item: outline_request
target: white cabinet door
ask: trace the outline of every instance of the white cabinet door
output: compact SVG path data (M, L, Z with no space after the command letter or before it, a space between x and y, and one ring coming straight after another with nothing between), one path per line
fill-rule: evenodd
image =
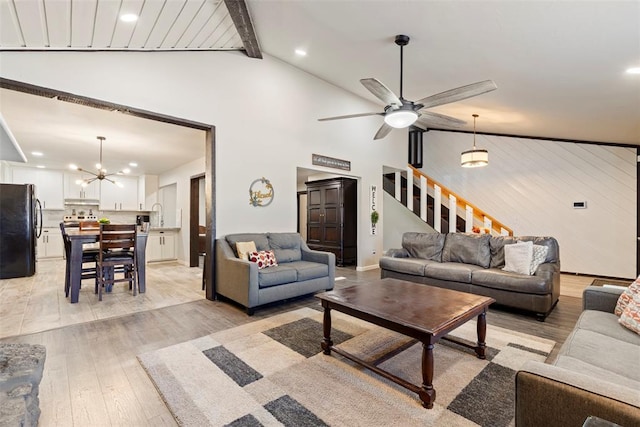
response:
M64 253L63 239L59 228L43 228L42 233L37 244L37 259L54 258L62 258Z
M172 231L153 231L149 234L146 249L146 260L149 262L176 259L176 234Z
M91 179L91 175L71 172L64 172L64 198L79 199L92 199L96 200L99 199L99 181L94 181L84 187L76 182L87 178Z
M25 168L17 167L13 169L13 183L20 184L35 184L37 197L40 201L43 209L60 210L64 210L64 177L62 171L38 169L32 168Z
M134 177L114 176L113 179L122 185L117 185L105 180L100 183L100 209L110 211L118 210L129 211L139 211L138 198L138 179Z

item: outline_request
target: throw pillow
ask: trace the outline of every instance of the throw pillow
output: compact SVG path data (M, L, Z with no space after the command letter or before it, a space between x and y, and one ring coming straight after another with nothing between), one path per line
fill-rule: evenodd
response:
M626 307L630 302L635 294L640 294L640 275L631 285L624 290L618 299L616 306L614 310L614 315L621 316Z
M640 293L635 293L632 299L625 308L620 317L619 323L638 334L640 334Z
M236 251L238 255L238 258L245 260L249 260L249 253L257 251L256 246L254 241L249 241L251 242L237 242L236 245Z
M268 268L269 267L278 265L275 255L272 249L267 251L258 251L260 252L254 251L249 254L249 261L257 263L258 269Z
M489 243L491 236L487 234L461 233L448 233L446 236L442 254L442 262L454 262L477 265L487 269L490 264L490 248Z
M533 259L533 242L522 242L504 246L505 260L505 267L501 270L505 271L527 275L530 275L532 259Z
M534 275L537 269L545 260L547 255L548 249L546 246L538 245L533 244L533 252L532 259L530 267L530 274Z

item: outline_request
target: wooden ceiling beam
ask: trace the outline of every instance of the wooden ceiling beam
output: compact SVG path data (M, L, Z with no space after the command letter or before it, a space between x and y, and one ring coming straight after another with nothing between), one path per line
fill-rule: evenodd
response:
M245 48L245 52L248 57L262 59L262 55L250 16L246 4L245 0L225 0L225 4L233 21L237 31L240 36Z

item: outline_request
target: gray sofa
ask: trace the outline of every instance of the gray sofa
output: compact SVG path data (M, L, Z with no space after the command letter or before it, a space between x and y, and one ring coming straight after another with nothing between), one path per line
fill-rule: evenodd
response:
M335 254L310 250L298 233L248 233L244 234L231 234L216 240L216 293L246 307L248 315L252 315L255 307L269 303L316 292L333 289L335 280ZM237 257L236 242L255 242L257 251L274 250L278 265L258 270L257 264Z
M560 292L560 265L558 244L555 238L526 236L520 237L467 233L427 233L407 232L403 234L401 249L390 249L379 261L382 278L389 277L467 292L494 298L498 304L534 312L539 320L543 321L557 303ZM517 241L531 241L535 244L547 246L547 254L543 262L532 275L521 274L503 271L505 263L504 254L504 246Z
M590 285L583 293L583 310L573 330L561 348L555 361L551 364L529 361L516 374L516 423L517 427L540 426L581 426L587 417L592 415L623 426L640 426L640 336L619 324L617 316L613 312L621 290Z

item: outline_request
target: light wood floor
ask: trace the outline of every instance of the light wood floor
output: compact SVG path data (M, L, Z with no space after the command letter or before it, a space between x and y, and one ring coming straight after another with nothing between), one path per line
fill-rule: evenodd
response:
M46 345L47 353L44 375L40 387L41 426L114 426L177 425L152 383L136 359L137 355L283 312L305 306L318 306L316 298L306 297L273 305L256 311L255 317L248 317L241 308L225 302L204 300L202 296L199 268L190 269L176 263L148 265L147 293L134 297L124 291L106 295L102 303L94 302L93 286L88 283L82 290L79 303L72 305L57 293L62 287L59 266L53 261L49 267L39 264L38 276L31 280L15 279L0 282L2 330L15 332L1 341L40 344ZM491 308L487 323L555 340L560 344L566 339L581 310L580 294L591 278L562 275L563 292L556 308L543 324L524 314ZM347 279L336 282L336 288L379 278L379 270L359 272L349 268L338 268L336 275ZM49 329L31 333L27 330ZM20 328L11 324L20 321Z

